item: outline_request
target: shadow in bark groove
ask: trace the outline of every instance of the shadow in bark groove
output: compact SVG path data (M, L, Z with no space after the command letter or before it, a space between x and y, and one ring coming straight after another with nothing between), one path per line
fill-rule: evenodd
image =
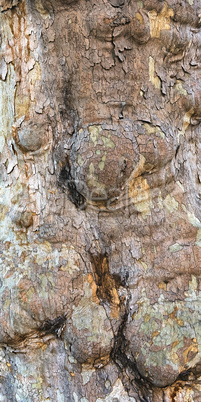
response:
M127 321L128 315L128 308L127 308L117 334L114 341L114 345L113 349L111 353L111 358L121 371L122 375L122 381L125 388L129 395L139 398L137 400L141 402L152 402L152 387L150 383L141 376L134 361L131 362L127 357L124 352L125 348L125 339L123 331L124 331L124 327Z
M71 175L71 169L68 159L65 167L61 170L59 178L59 184L64 190L68 188L68 195L71 202L75 205L77 209L85 209L86 204L86 200L84 196L77 191L75 182Z
M126 324L128 316L128 301L127 303L126 309L122 318L121 323L116 336L114 336L114 346L111 354L111 358L117 366L122 374L122 381L128 394L137 398L137 401L144 402L152 402L152 388L148 381L142 378L135 363L130 361L126 356L124 351L125 349L125 338L123 333L125 324ZM97 295L100 300L104 302L108 302L111 306L119 306L120 302L117 291L120 286L125 286L125 279L122 283L120 276L111 274L109 270L109 265L108 256L105 254L100 254L98 255L90 255L95 277L95 281L97 285Z
M13 352L17 352L24 349L24 350L28 347L32 346L37 348L37 343L39 346L41 340L45 343L56 337L56 338L60 338L66 323L66 315L60 316L52 320L48 320L41 324L39 328L30 330L30 332L22 335L20 334L16 334L15 338L9 338L6 343L0 346L6 346L13 348Z
M39 327L39 331L42 336L44 335L51 334L55 335L58 337L60 337L63 330L65 326L66 318L65 316L60 316L56 318L55 319L46 321Z

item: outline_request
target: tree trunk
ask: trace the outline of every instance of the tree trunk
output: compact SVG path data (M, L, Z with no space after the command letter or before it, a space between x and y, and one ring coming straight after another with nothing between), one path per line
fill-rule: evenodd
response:
M145 401L161 402L201 400L201 333L200 329L201 289L201 162L200 126L201 114L201 8L199 0L143 0L0 0L1 47L0 70L0 265L0 401L36 402L49 400L58 402Z

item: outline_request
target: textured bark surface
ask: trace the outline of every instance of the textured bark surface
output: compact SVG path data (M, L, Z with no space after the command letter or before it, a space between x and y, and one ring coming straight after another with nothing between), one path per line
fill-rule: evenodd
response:
M199 0L18 0L0 0L0 32L1 36L0 71L0 268L0 401L36 402L49 400L61 402L142 401L201 401L201 395L201 161L200 127L201 113L201 5Z

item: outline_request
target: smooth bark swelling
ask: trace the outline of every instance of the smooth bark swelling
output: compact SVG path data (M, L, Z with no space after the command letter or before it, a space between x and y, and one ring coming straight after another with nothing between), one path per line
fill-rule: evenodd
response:
M0 401L36 402L49 400L61 402L142 401L201 401L201 140L201 5L199 0L0 0L1 46L0 71L0 267Z

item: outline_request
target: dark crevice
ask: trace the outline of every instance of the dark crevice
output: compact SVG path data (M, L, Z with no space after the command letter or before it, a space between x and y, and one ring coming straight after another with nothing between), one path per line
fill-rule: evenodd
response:
M177 381L181 381L188 382L196 381L199 377L200 379L201 368L201 364L198 363L195 367L188 369L180 373L177 379Z
M177 157L180 147L180 145L178 145L175 151L175 159Z
M129 376L129 382L127 381L125 385L123 377L123 383L129 395L134 392L137 397L139 402L152 402L152 385L146 380L141 376L134 361L130 361L125 354L125 348L126 342L124 334L124 328L128 318L128 308L127 308L118 331L117 335L115 336L114 345L113 349L111 353L111 358L118 367L122 373L124 377L124 372L125 374L126 380Z
M181 388L179 384L174 388L174 389L172 393L171 394L171 398L172 402L176 402L176 399L175 399L177 395L177 393Z
M201 182L200 177L198 171L197 173L197 181L200 185Z
M68 191L68 195L71 202L79 209L85 209L86 205L86 200L84 196L80 193L78 191L74 180L71 174L71 169L68 159L65 167L61 170L59 178L59 184L64 190L67 189Z
M139 402L151 402L152 398L152 385L139 374L136 363L129 360L125 353L126 341L124 335L124 330L128 317L128 301L127 303L126 309L116 336L114 336L114 346L111 354L111 358L122 373L123 378L122 380L125 388L129 395L134 395ZM95 280L97 287L97 295L100 300L108 303L112 306L118 305L118 299L114 297L116 289L117 289L121 286L125 286L120 276L116 274L112 275L109 270L109 263L107 254L103 254L91 255L90 256L94 272Z
M30 332L22 335L23 334L15 334L15 338L9 338L6 343L6 347L10 347L14 349L13 352L15 352L15 349L26 347L26 346L31 344L31 342L35 339L41 339L47 336L48 335L52 335L56 337L56 338L60 338L64 329L66 321L66 316L64 315L65 316L60 316L52 320L48 320L41 324L39 328L30 330Z
M15 4L13 4L14 2L14 0L9 0L6 5L1 6L1 8L0 12L2 13L6 13L6 11L7 11L14 8L16 9L18 6L19 0L15 2Z
M56 335L56 337L60 337L65 325L66 319L66 317L64 316L60 316L56 318L55 319L46 321L40 326L38 330L40 334L40 336L44 336L50 334Z

